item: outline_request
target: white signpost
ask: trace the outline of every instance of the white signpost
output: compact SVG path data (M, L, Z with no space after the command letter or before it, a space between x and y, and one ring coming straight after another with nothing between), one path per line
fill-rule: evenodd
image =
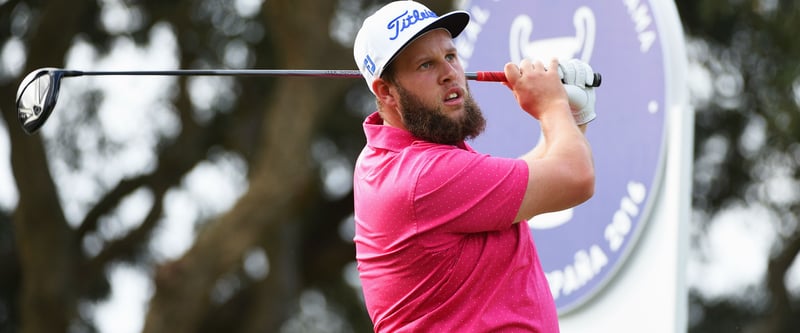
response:
M593 147L597 178L595 197L577 208L537 217L529 223L559 311L562 332L685 332L687 328L686 256L688 251L687 228L690 210L693 131L693 113L687 103L686 60L682 28L674 3L667 0L622 0L601 2L584 0L543 1L537 0L472 0L465 4L473 19L456 42L466 69L500 70L506 62L518 62L525 58L548 60L552 57L582 59L603 75L602 87L597 88L597 119L589 125L587 135ZM487 131L472 144L479 151L510 157L520 156L532 147L539 137L535 121L518 109L507 88L500 85L471 84L472 89L488 120Z

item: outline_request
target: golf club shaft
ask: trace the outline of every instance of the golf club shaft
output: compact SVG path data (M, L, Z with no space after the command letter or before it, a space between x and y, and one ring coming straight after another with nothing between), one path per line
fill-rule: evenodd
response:
M89 76L294 76L317 77L350 78L357 78L362 76L357 70L286 70L234 69L185 69L183 70L142 70L120 71L89 71L67 70L61 70L64 77Z
M150 76L293 76L347 78L358 78L362 77L361 73L356 70L273 70L245 69L241 70L231 69L189 69L185 70L145 70L123 71L93 71L61 70L64 77L89 76L135 76L139 75ZM467 79L482 81L505 81L505 76L503 72L466 72Z
M87 76L134 76L138 75L153 76L285 76L308 77L349 78L358 78L362 77L361 73L357 70L283 70L261 69L185 69L183 70L147 70L125 71L93 71L61 70L64 77ZM492 82L505 82L506 78L504 72L498 71L478 71L474 72L466 72L465 77L470 80ZM589 85L597 88L600 84L601 78L599 73L595 73L593 82Z

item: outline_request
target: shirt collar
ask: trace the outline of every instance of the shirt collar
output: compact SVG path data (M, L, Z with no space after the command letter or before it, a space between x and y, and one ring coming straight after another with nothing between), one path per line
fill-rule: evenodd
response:
M384 124L383 120L377 111L368 116L365 120L363 124L368 146L378 149L384 149L394 151L399 151L409 146L418 141L423 142L423 140L415 137L409 132L405 130ZM463 141L456 145L459 148L472 151L471 147Z
M384 122L378 112L374 112L367 117L363 124L364 129L367 140L367 145L377 149L384 149L394 151L399 151L406 147L410 146L413 142L418 140L409 132L405 130L384 124Z

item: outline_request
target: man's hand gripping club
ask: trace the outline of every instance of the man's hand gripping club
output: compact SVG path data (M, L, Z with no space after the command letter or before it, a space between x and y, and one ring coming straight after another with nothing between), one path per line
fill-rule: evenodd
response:
M526 71L537 75L546 76L548 68L554 68L557 64L559 78L567 95L569 106L576 124L581 125L587 124L596 118L595 105L595 91L591 84L594 79L594 73L591 67L586 63L576 59L572 59L563 64L558 63L554 58L549 67L545 67L539 60L535 63L525 59L518 67L513 64L507 64L506 71L506 77L513 77L513 84L505 84L514 91L513 87ZM515 95L521 107L539 120L538 112L528 109L538 105L535 100L545 97L556 102L560 96L546 87L538 87L533 91L540 92L521 97L515 90ZM541 79L537 81L537 85L546 85L552 83ZM533 99L535 101L529 101L526 97Z
M504 69L507 80L504 84L512 91L518 103L523 110L538 120L542 121L542 116L550 110L562 110L568 108L568 102L566 92L563 84L561 83L558 71L554 70L548 70L548 68L555 69L558 65L557 59L553 59L547 67L540 61L534 62L528 59L525 59L518 65L511 63L506 64Z

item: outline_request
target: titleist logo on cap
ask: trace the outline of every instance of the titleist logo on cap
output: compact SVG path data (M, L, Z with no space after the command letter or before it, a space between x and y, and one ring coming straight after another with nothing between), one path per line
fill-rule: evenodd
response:
M398 16L389 22L386 29L394 30L394 36L390 37L389 40L394 40L398 37L401 32L419 22L430 18L434 18L438 17L433 11L427 10L422 11L414 10L410 15L408 10L402 14Z

